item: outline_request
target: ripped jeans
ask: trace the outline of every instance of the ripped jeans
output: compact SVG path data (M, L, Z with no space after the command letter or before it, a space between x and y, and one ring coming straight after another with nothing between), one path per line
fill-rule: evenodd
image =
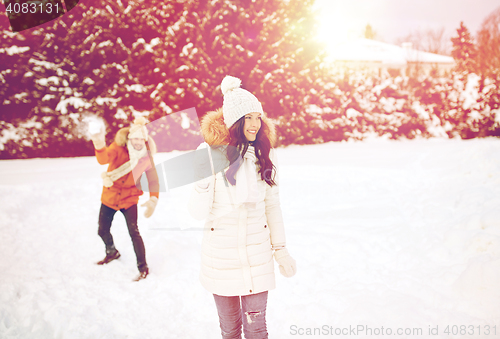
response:
M219 317L222 339L237 339L241 338L241 328L243 323L243 331L246 339L264 339L268 338L265 316L267 303L268 291L256 294L241 296L221 296L214 294L215 301ZM241 299L241 307L240 304L240 297Z

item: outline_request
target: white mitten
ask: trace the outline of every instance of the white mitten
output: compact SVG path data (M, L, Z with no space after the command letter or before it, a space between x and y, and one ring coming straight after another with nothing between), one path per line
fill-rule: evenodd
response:
M153 213L157 204L158 200L158 198L154 196L152 196L148 201L141 205L146 207L146 211L144 212L144 216L147 218L149 218Z
M292 277L296 272L297 271L296 264L295 260L290 256L286 248L282 248L284 249L275 250L274 255L276 261L279 265L279 269L281 274L286 277Z
M89 127L89 132L90 138L92 141L94 145L95 149L101 149L105 147L106 146L105 141L105 132L103 127L96 124L91 124Z
M108 173L109 172L103 172L101 175L101 176L103 180L103 186L105 187L109 187L113 186L113 182Z

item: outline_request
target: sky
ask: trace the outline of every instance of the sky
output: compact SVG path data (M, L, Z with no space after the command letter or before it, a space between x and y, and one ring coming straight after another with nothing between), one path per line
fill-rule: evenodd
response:
M486 17L500 6L500 0L348 0L316 0L314 8L319 10L320 24L320 38L329 43L341 42L350 37L354 37L362 32L367 24L370 24L377 34L380 40L393 44L398 38L406 36L413 31L418 30L436 29L445 28L445 34L450 38L456 34L456 30L462 21L474 36Z

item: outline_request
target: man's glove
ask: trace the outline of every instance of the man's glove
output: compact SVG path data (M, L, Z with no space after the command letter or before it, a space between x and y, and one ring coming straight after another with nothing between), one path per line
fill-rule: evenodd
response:
M296 264L295 260L289 255L287 250L288 249L284 248L283 249L275 250L274 255L276 261L279 265L279 269L281 274L286 277L292 277L296 272L297 271Z
M146 211L144 212L144 216L147 218L149 218L153 213L157 204L158 200L158 198L154 196L152 196L148 201L141 205L146 207Z
M103 126L101 126L97 124L91 124L89 127L89 132L90 138L92 141L96 150L102 149L106 146L105 141L105 132Z

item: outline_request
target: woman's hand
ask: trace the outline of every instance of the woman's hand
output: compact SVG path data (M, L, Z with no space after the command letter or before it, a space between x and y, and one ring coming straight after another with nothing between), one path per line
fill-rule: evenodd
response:
M289 254L286 248L281 249L275 250L274 255L275 259L279 265L280 272L283 276L287 277L291 277L294 276L297 270L295 261Z

